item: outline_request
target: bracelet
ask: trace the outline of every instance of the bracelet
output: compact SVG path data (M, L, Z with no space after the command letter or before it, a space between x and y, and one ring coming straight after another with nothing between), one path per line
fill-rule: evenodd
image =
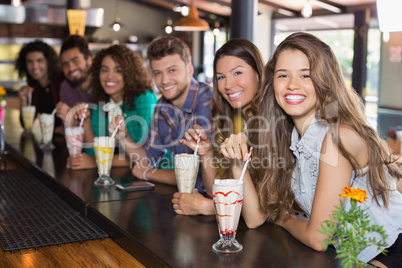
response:
M146 168L148 169L145 169L144 173L143 171L143 179L147 181L148 181L150 180L146 178L146 173L151 169Z

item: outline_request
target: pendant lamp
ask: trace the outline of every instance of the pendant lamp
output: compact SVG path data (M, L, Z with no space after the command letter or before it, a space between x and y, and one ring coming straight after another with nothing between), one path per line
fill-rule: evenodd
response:
M205 31L210 29L208 22L204 20L199 18L198 11L196 7L192 4L190 7L189 15L186 17L180 19L176 24L174 28L175 31Z

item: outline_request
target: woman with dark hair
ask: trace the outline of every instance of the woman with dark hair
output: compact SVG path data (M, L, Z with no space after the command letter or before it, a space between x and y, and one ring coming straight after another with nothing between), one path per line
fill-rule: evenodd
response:
M54 110L55 106L59 101L59 94L61 82L65 79L62 74L57 54L53 48L44 42L37 40L24 45L20 51L17 60L16 58L15 68L18 72L18 75L20 79L27 77L27 85L21 88L19 92L20 105L20 109L28 105L28 97L31 93L32 99L31 105L36 106L36 113L50 113ZM62 133L61 120L56 120L55 133Z
M152 80L144 66L143 60L139 54L132 51L124 45L114 45L97 53L93 61L91 68L91 73L92 99L95 104L88 107L93 108L91 116L86 118L84 122L84 139L86 143L92 143L95 137L104 136L108 136L108 123L117 115L123 115L128 133L136 143L141 143L147 132L148 125L150 124L152 116L157 99L152 90L153 86ZM68 158L68 163L72 169L95 168L96 164L94 156L94 152L93 148L86 148L86 153L82 153L74 157ZM129 166L129 159L122 150L118 150L119 157L113 157L113 166ZM80 117L85 115L80 114Z
M216 52L214 60L212 111L213 125L214 132L212 142L205 134L205 132L200 126L196 125L185 134L185 139L180 140L181 143L185 144L194 150L199 135L201 135L198 152L200 157L203 180L207 179L208 183L204 186L208 195L212 195L212 186L214 179L218 176L223 179L228 178L234 178L231 170L231 166L215 166L215 157L220 160L222 156L219 151L215 151L231 134L236 133L242 134L243 129L247 124L243 123L249 119L256 113L256 109L250 109L250 105L253 99L259 90L264 66L262 57L257 47L249 41L244 39L232 39L227 42ZM177 213L186 215L197 214L215 214L212 200L204 197L195 190L193 194L181 193L175 193L172 202ZM250 171L254 174L254 170Z
M401 184L402 173L392 158L385 143L368 123L364 114L364 106L361 99L354 90L347 87L340 67L334 54L329 46L311 34L299 32L290 35L279 45L265 68L263 87L255 99L255 105L259 106L259 117L267 120L267 125L260 124L261 128L268 128L270 132L260 132L258 139L258 145L266 147L257 151L254 156L261 160L271 158L278 160L271 168L257 177L246 173L243 180L245 189L242 215L248 227L255 228L269 220L284 228L299 241L316 250L323 251L327 235L318 231L326 220L330 220L333 210L343 201L345 212L351 208L351 200L341 195L343 188L350 187L366 190L368 197L366 201L358 205L367 210L369 221L383 227L386 234L387 256L379 253L383 250L375 245L367 246L357 257L359 261L368 262L378 267L402 267L402 206ZM244 153L237 156L235 152L240 152L239 147L247 146L244 141L233 139L224 143L221 148L224 155L231 158L243 159ZM306 214L308 219L301 219L290 214L295 201ZM366 234L372 239L371 234Z

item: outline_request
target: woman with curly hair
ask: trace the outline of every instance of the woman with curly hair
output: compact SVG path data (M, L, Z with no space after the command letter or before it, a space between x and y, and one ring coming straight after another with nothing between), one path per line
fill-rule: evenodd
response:
M368 199L360 205L367 213L371 223L382 226L387 235L387 255L379 254L382 250L375 245L369 246L357 256L360 261L369 262L378 267L402 267L402 196L397 186L401 184L402 173L391 157L385 143L368 123L364 114L364 106L361 99L354 90L347 87L340 67L334 54L329 46L311 34L299 32L288 36L277 48L264 70L264 80L262 90L257 94L254 105L260 107L259 114L268 123L259 127L270 130L259 134L258 143L261 148L253 156L261 160L273 158L278 161L257 178L246 174L244 178L244 195L242 215L248 227L255 228L269 220L284 228L299 241L320 252L324 249L327 236L319 231L324 221L329 220L335 207L342 201L347 212L351 206L350 200L340 196L345 187L359 188L367 191ZM236 153L241 146L248 145L243 141L232 140L226 143L220 148L226 157L242 159L242 153L237 157ZM291 215L291 209L295 201L306 214L306 220ZM372 234L366 234L372 239Z
M150 124L155 105L157 101L156 95L152 91L153 85L152 80L144 66L144 62L139 54L132 51L124 45L113 45L106 49L99 51L94 58L91 68L92 101L95 103L90 105L86 115L79 114L87 117L83 125L85 134L84 139L86 143L93 144L94 137L104 136L108 136L108 124L116 115L123 115L125 120L129 135L138 143L141 143L147 132L148 125ZM93 147L86 149L86 153L82 153L74 157L69 157L68 162L69 166L73 169L95 168L96 166ZM129 160L123 150L119 149L114 151L120 155L113 158L113 166L129 166ZM92 107L91 117L87 116Z
M199 125L194 125L185 135L185 139L180 141L194 150L200 133L201 137L198 152L200 156L202 172L203 180L209 182L204 186L208 195L212 195L212 186L214 179L218 176L223 179L233 178L230 166L234 164L226 165L223 161L219 166L215 166L215 158L221 160L223 157L218 149L220 144L224 142L232 134L243 135L242 130L244 126L244 120L248 120L256 113L256 109L249 109L252 101L259 89L262 77L264 63L261 55L257 47L250 41L243 39L231 39L226 43L216 52L214 60L213 92L212 101L212 113L214 133L212 142ZM193 214L215 214L212 199L203 197L196 189L193 194L181 193L175 193L172 202L175 209L178 214L192 215Z

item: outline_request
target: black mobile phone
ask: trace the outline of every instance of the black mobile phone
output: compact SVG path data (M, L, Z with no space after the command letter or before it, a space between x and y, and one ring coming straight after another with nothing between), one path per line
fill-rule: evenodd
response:
M128 192L135 191L139 191L152 190L156 187L155 186L153 183L144 181L137 181L125 186L124 186L120 184L116 184L116 189L119 191Z

